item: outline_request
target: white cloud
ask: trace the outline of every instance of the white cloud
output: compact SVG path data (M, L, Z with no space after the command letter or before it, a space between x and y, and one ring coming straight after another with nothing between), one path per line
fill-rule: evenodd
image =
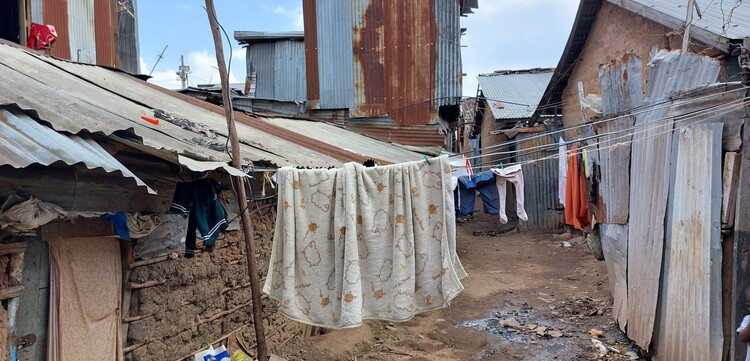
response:
M462 27L467 28L466 36L462 37L462 54L463 72L467 74L463 78L463 93L467 96L475 96L477 89L476 75L502 69L525 69L539 67L555 67L567 41L578 6L578 0L482 0L476 13L462 19Z
M265 10L284 17L289 21L289 24L293 27L289 30L295 30L300 31L304 29L304 20L303 11L302 7L297 7L293 9L288 9L282 6L271 7L266 5L262 5Z

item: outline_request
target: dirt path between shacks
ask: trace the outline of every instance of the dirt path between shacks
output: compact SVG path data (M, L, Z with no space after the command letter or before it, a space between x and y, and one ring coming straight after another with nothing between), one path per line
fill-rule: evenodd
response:
M549 234L508 233L496 236L478 235L495 229L496 219L482 215L458 227L458 250L460 258L470 277L462 281L466 289L448 308L419 315L411 321L400 323L369 321L361 328L330 332L321 335L272 346L273 352L289 360L589 360L597 359L588 330L593 328L606 332L602 341L623 352L627 351L627 344L612 322L605 263L595 260L582 239L573 239L569 248ZM610 353L616 359L627 359Z

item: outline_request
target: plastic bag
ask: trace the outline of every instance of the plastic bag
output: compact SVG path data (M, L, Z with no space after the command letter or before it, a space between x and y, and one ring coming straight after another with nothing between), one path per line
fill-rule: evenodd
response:
M253 357L252 359L248 354L241 350L237 350L231 357L230 361L253 361Z
M194 355L194 361L230 361L230 356L228 350L223 345L215 349L210 345L209 348Z

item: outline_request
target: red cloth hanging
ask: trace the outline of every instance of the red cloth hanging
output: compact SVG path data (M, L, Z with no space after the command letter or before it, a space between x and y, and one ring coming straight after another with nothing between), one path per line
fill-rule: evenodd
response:
M31 23L30 31L29 36L27 40L27 47L31 48L35 50L39 50L52 45L56 41L57 37L56 28L52 25L44 25L35 23Z
M591 225L591 218L586 191L585 186L585 177L583 168L579 161L578 149L578 145L573 145L570 150L567 161L567 179L565 199L565 216L566 224L570 225L577 229L581 230Z

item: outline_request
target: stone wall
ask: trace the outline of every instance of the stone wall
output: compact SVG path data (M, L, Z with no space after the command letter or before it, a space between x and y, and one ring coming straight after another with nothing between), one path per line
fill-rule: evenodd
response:
M182 257L133 268L129 280L133 288L151 286L132 290L130 312L124 312L128 327L126 360L175 360L189 356L211 344L217 346L228 338L245 340L250 349L255 343L252 315L251 294L246 264L244 238L241 231L229 231L218 241L216 250L212 253L198 252L194 258L188 259ZM270 255L276 210L274 205L268 204L252 213L261 286L266 274ZM302 332L303 326L280 315L272 301L264 297L263 302L266 332L269 347L271 351ZM227 337L239 330L240 337Z

